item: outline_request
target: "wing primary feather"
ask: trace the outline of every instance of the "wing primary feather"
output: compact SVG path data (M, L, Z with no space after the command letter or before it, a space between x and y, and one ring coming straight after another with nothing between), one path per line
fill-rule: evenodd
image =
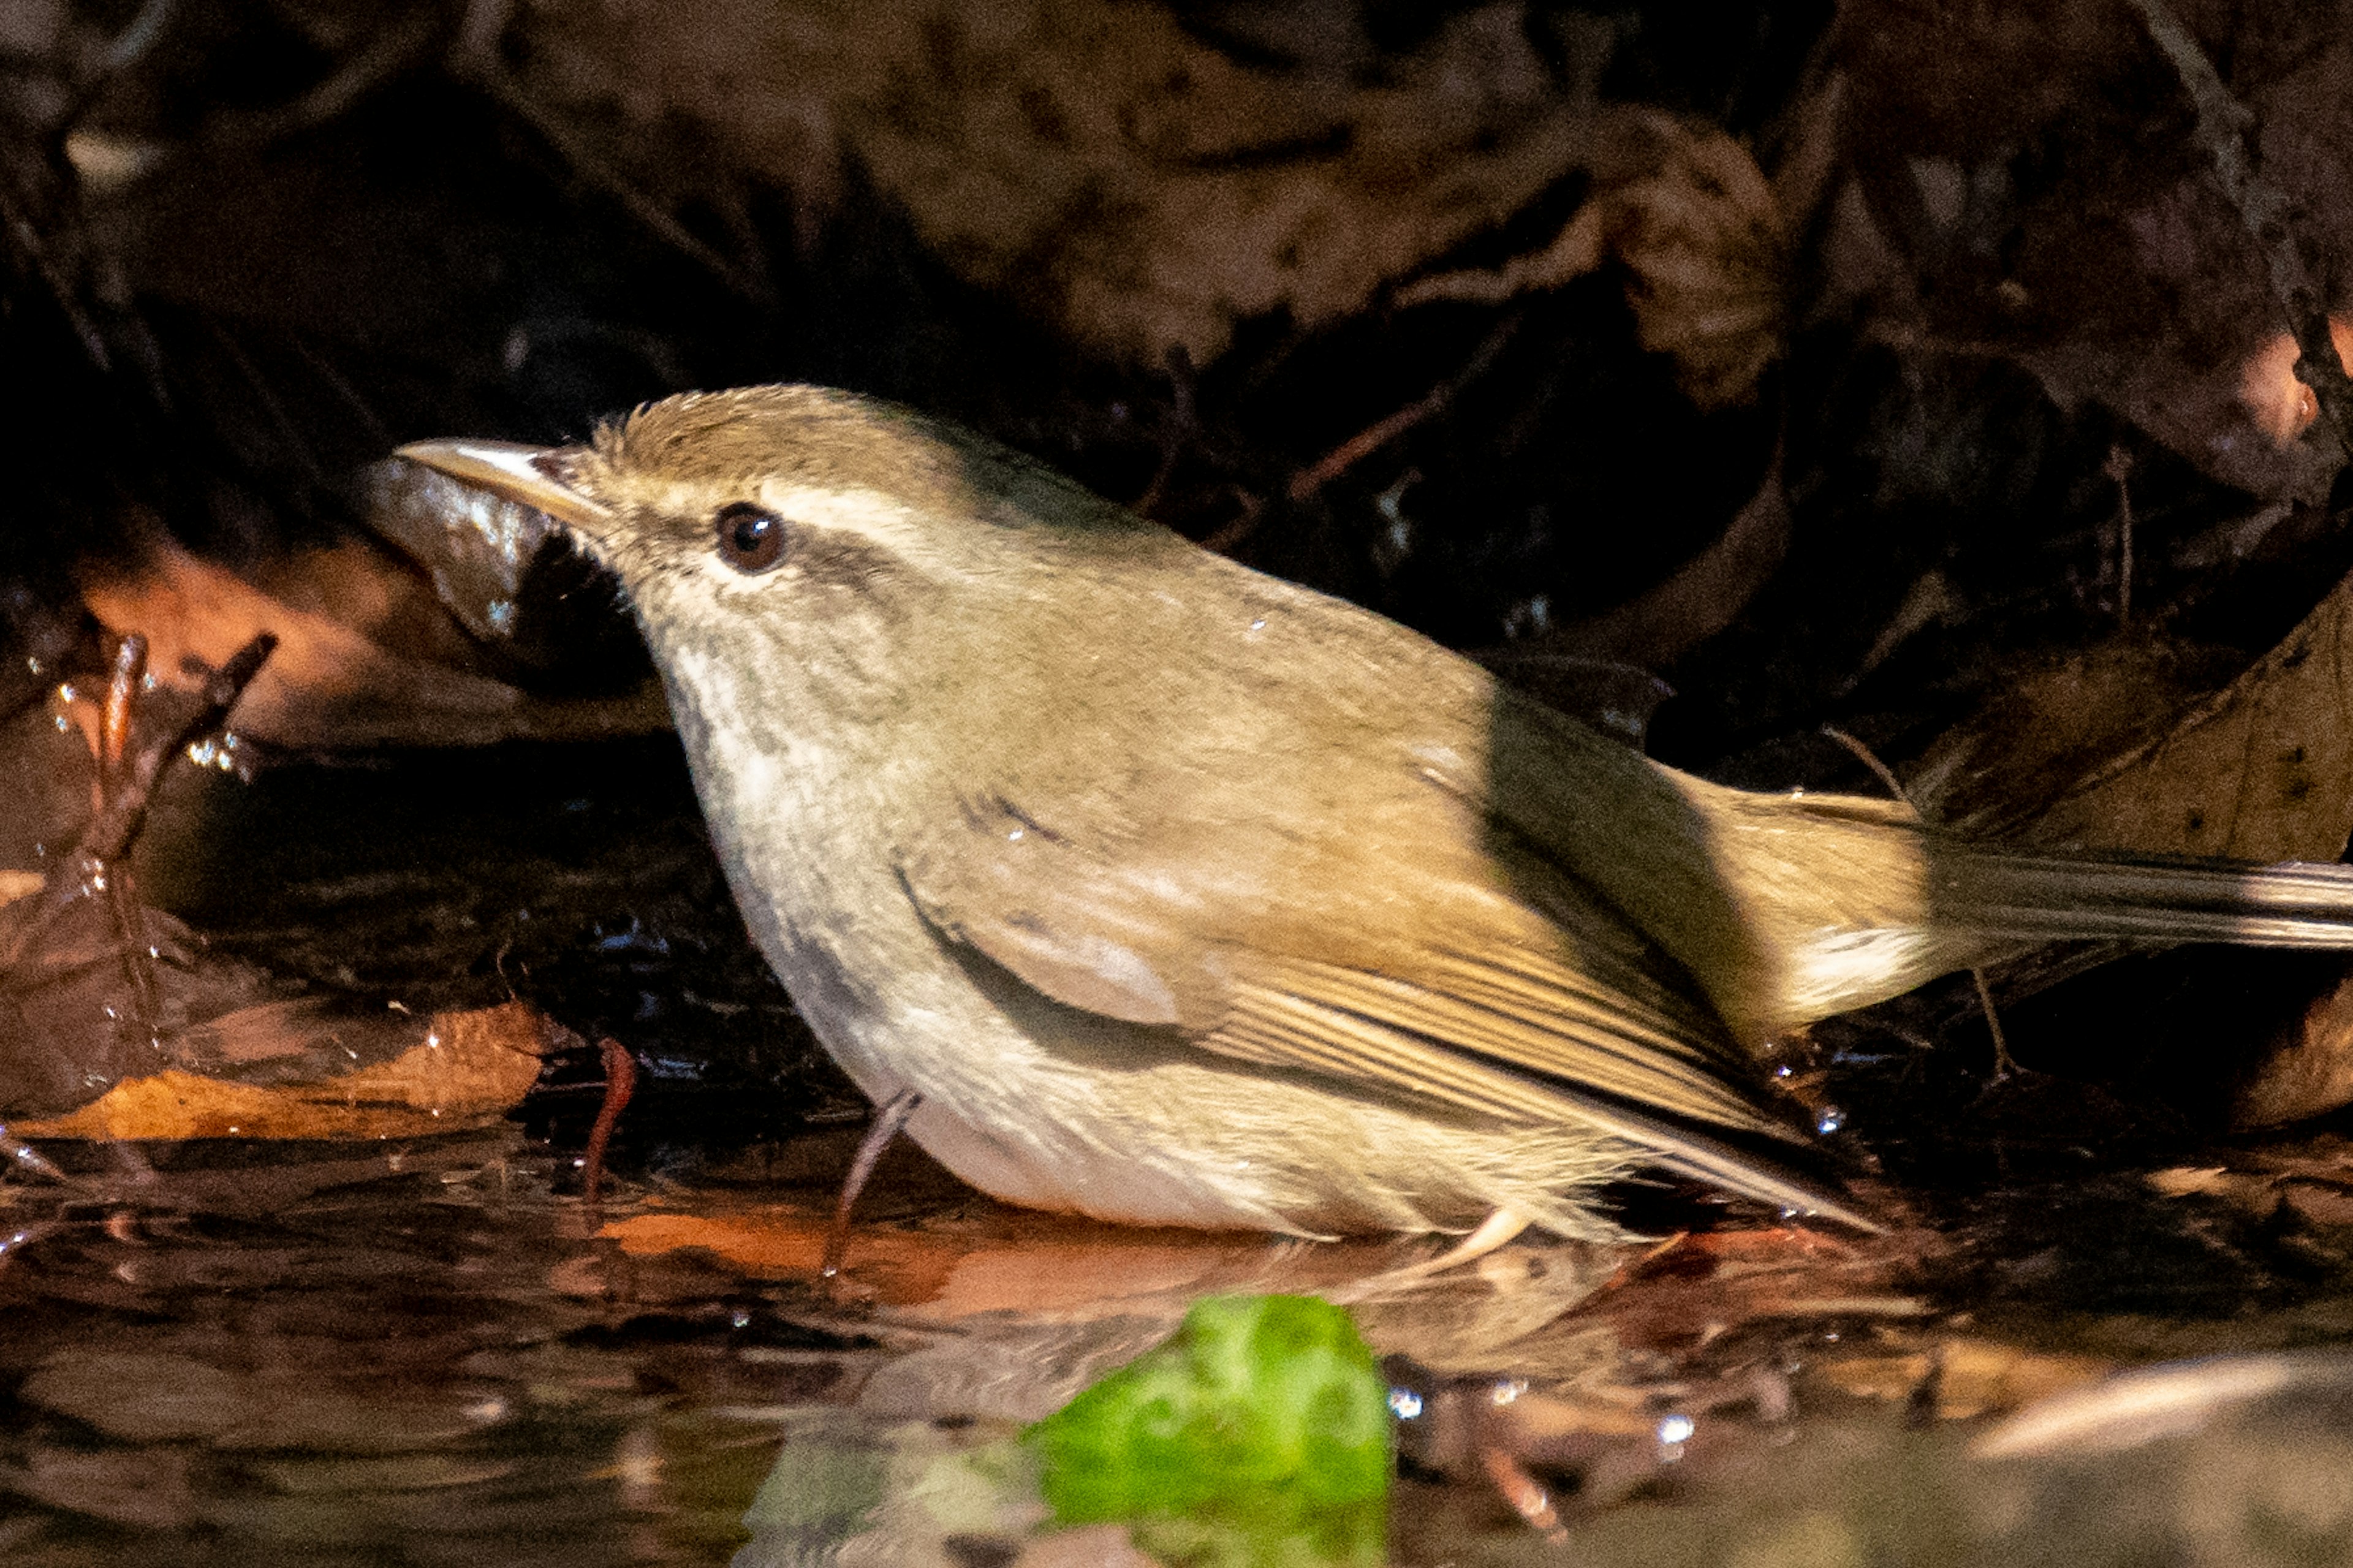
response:
M1200 1041L1206 1047L1261 1063L1294 1067L1435 1099L1459 1110L1504 1117L1522 1124L1577 1121L1638 1146L1655 1165L1758 1201L1823 1215L1868 1232L1881 1229L1826 1185L1715 1137L1556 1079L1534 1078L1453 1045L1280 990L1246 983L1235 987L1232 1012L1217 1031ZM1758 1115L1755 1125L1780 1134L1783 1131Z
M1284 961L1262 981L1268 989L1296 994L1333 1008L1541 1077L1576 1083L1630 1103L1650 1105L1672 1115L1767 1135L1791 1136L1723 1077L1725 1068L1677 1036L1579 995L1554 993L1543 1006L1521 998L1509 1007L1486 1005L1461 992L1461 974L1441 973L1442 987L1313 961Z

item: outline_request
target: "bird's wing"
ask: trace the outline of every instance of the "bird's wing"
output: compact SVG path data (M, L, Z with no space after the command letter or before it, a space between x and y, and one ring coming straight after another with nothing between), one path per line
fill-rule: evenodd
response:
M934 928L1059 1003L1132 1022L1168 1026L1202 1049L1420 1103L1440 1112L1528 1124L1584 1123L1641 1145L1662 1164L1763 1200L1849 1215L1831 1195L1761 1150L1798 1136L1755 1093L1746 1058L1671 964L1613 910L1462 794L1405 772L1359 784L1351 833L1292 834L1261 810L1252 781L1171 763L1128 772L1119 804L1065 788L1027 801L1018 785L961 799L955 811L902 837L899 866L911 897Z

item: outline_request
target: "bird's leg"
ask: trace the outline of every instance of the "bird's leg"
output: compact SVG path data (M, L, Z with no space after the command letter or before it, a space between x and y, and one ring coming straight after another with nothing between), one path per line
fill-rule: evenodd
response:
M1994 1054L1993 1083L2000 1084L2016 1076L2021 1070L2008 1050L2006 1038L1983 966L1972 966L1969 971L1990 1033Z
M838 1276L846 1252L853 1205L886 1149L921 1102L922 1095L912 1089L901 1090L878 1108L873 1121L857 1150L839 1196L821 1263L820 1277L828 1279Z
M1377 1294L1418 1282L1475 1261L1510 1243L1529 1226L1531 1219L1508 1206L1496 1208L1482 1224L1437 1258L1384 1271L1364 1279L1340 1292L1330 1293L1329 1299L1340 1304L1367 1300Z

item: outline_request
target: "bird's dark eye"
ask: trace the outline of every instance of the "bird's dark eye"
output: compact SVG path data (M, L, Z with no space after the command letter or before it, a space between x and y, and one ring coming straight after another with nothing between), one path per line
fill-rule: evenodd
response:
M734 502L721 509L715 516L716 545L721 558L733 568L745 574L757 574L776 567L784 557L786 543L785 521L775 513L749 502Z

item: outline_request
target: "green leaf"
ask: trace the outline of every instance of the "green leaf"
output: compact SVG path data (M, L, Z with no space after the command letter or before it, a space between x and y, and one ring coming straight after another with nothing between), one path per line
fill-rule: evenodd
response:
M1040 1458L1043 1496L1061 1523L1189 1516L1244 1522L1252 1531L1324 1538L1353 1558L1368 1521L1377 1545L1392 1467L1386 1381L1345 1312L1318 1299L1293 1296L1211 1298L1196 1304L1174 1338L1090 1387L1061 1410L1028 1429L1023 1438Z

